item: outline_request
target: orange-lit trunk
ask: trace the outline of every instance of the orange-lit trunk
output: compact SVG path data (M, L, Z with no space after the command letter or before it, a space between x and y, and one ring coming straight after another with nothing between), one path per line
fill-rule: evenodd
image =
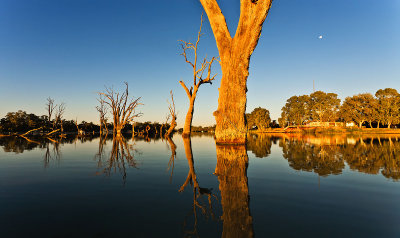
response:
M215 38L219 53L222 72L222 78L219 90L218 109L214 113L216 120L216 126L215 135L217 144L246 144L246 124L245 117L247 84L249 61L252 54L258 43L264 21L271 6L271 0L249 1L240 0L240 16L235 36L232 38L227 26L225 18L216 0L200 0L201 3L208 17Z
M195 86L193 93L191 97L189 97L189 107L186 115L185 122L182 135L184 137L190 137L191 132L191 128L193 116L194 110L194 105L197 93L198 87Z
M214 113L216 121L216 131L215 129L216 142L220 144L244 144L246 141L246 123L245 119L246 103L246 95L247 89L246 85L248 74L249 60L241 58L240 54L240 50L231 52L230 57L225 57L227 60L221 64L223 74L219 90L218 109Z

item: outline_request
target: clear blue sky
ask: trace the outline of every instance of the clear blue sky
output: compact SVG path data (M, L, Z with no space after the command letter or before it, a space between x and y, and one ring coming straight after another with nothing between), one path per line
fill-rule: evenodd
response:
M177 81L183 80L189 83L191 78L190 69L181 56L177 40L194 40L198 30L202 8L198 0L109 1L105 0L0 0L0 117L4 117L7 112L20 109L40 115L45 114L44 106L46 98L50 96L58 102L65 102L67 107L65 118L97 122L96 92L104 90L104 85L122 88L124 80L129 83L132 95L141 96L144 104L139 110L145 114L138 121L163 121L168 110L167 101L170 89L174 91L178 113L178 126L182 127L188 104L187 96ZM261 38L251 59L248 83L248 111L260 106L270 110L272 119L277 119L287 98L292 96L311 93L314 79L317 90L337 93L341 99L358 93L369 92L374 93L381 88L392 87L400 91L400 0L375 1L369 0L275 0L264 25ZM194 125L210 125L215 123L212 113L217 107L218 89L220 82L220 68L216 65L217 79L213 85L204 85L200 88L195 107ZM227 19L230 31L233 36L240 13L238 0L218 0L223 12ZM201 54L218 55L214 38L207 19L203 29L204 35L200 44Z

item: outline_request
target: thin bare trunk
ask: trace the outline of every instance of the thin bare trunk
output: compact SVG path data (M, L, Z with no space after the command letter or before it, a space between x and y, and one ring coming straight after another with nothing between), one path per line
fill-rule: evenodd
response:
M189 90L183 81L179 81L179 82L186 92L189 100L189 108L186 116L184 128L182 136L185 137L189 137L191 133L191 129L192 121L194 110L194 105L198 90L201 85L207 83L211 84L214 79L216 75L211 76L211 67L213 63L216 58L214 57L209 61L207 61L207 58L204 58L202 62L198 64L198 56L197 52L200 39L203 20L203 15L201 18L201 23L200 28L198 32L197 39L196 43L186 42L181 40L182 44L181 45L183 51L181 55L183 55L185 59L186 63L187 63L192 67L193 71L193 84ZM188 59L186 52L188 50L193 50L194 58L193 62ZM202 78L205 71L207 75L206 78Z
M185 122L182 135L184 137L189 137L191 134L191 128L193 116L194 110L194 105L196 97L197 90L196 86L192 96L189 99L189 107L186 115Z
M165 135L165 137L169 137L174 130L177 125L176 121L177 117L175 107L173 95L172 89L170 92L171 98L171 102L167 102L169 103L169 111L170 113L168 117L167 115L166 121L166 125L170 117L171 119L172 117L171 121L170 126L168 130Z

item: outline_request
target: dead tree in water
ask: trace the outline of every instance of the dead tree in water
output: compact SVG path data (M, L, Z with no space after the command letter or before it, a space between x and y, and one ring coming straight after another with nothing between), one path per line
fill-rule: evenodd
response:
M115 136L119 137L123 134L121 132L125 125L132 121L137 117L141 116L141 113L136 113L135 110L137 106L141 105L143 104L139 103L140 97L136 99L129 99L128 92L128 84L129 83L125 82L126 87L125 92L121 93L117 92L112 88L105 87L105 93L100 92L99 95L103 95L105 98L100 100L110 106L113 117L113 125L114 127L113 132Z
M203 21L203 17L201 17L201 22L199 31L197 37L196 43L186 42L181 40L182 55L184 56L186 62L192 67L193 71L193 86L191 86L189 90L183 81L179 81L179 82L185 90L189 99L189 108L186 117L182 136L186 137L190 136L191 131L191 127L194 109L194 105L198 90L201 85L205 83L210 83L211 85L216 75L211 76L211 67L213 63L216 58L214 57L208 62L206 56L200 64L199 66L198 61L198 45L202 34L201 32ZM187 56L187 50L193 50L194 59L192 63ZM206 78L202 78L206 70Z
M53 126L53 128L56 128L59 123L60 125L60 130L62 134L63 132L63 118L62 118L65 111L65 103L61 103L58 107L55 113L55 120Z
M54 109L58 106L56 105L54 105L54 98L53 100L50 96L48 99L47 97L47 103L44 105L46 105L45 109L48 115L48 122L47 120L48 125L46 126L50 126L51 124L51 120L53 113ZM54 127L53 128L54 130Z
M170 91L171 97L171 101L168 108L169 108L170 113L169 117L173 118L171 120L170 126L168 130L165 135L165 137L169 137L170 135L173 131L177 125L176 120L177 119L174 101L173 94L172 90ZM168 118L167 116L167 120L168 122Z
M100 106L96 106L96 108L99 113L100 130L100 134L103 134L104 129L106 132L106 134L108 134L107 121L106 115L107 113L107 108L104 101L104 99L101 94L100 97L98 100L100 104Z
M84 132L81 128L80 130L78 123L77 118L76 119L74 122L77 129L77 132L78 136L82 136L85 135L85 130Z
M225 18L216 0L200 0L201 3L208 17L216 42L219 53L222 76L221 83L219 90L218 109L214 113L216 121L216 127L215 134L217 143L226 144L246 144L246 123L245 118L246 104L247 80L249 73L249 68L250 58L257 45L261 32L263 24L271 6L272 0L240 0L240 17L234 38L232 37L228 29Z

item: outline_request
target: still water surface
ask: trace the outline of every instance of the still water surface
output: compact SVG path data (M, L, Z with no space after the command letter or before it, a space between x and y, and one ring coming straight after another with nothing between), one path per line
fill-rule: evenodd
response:
M171 140L151 139L136 139L68 138L61 141L44 139L0 138L0 231L0 237L400 237L400 137L394 136L371 137L327 136L322 137L293 135L267 136L253 135L249 137L247 146L216 146L213 137L204 135L185 140L176 134Z

